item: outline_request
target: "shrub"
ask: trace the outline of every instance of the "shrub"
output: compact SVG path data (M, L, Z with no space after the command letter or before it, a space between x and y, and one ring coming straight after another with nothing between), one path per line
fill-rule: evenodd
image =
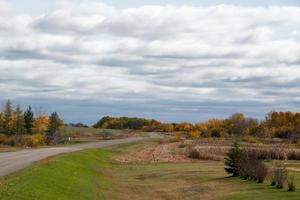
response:
M259 183L263 183L265 180L268 174L268 167L262 162L264 161L259 160L256 166L256 172L255 174L256 178Z
M282 164L277 164L275 168L274 168L272 172L274 174L272 175L274 179L273 181L275 182L276 188L280 188L279 189L284 187L285 182L287 181L287 177L288 173L284 165Z
M238 174L243 178L252 180L257 181L260 183L263 183L268 173L268 168L264 163L262 160L260 160L254 155L247 153L247 151L242 150L240 155L240 159L238 161Z
M185 143L181 142L178 146L178 148L185 148L187 145Z
M7 145L12 146L16 146L18 143L17 138L13 136L10 137L9 137L5 140L4 144Z
M189 131L188 134L188 138L194 139L198 139L200 136L200 131L194 130L193 131Z
M178 132L176 135L171 138L170 137L170 142L178 142L182 141L181 136L180 132L179 134Z
M7 136L3 134L0 134L0 144L4 144L6 142L7 138Z
M199 152L196 148L190 147L188 151L188 157L194 159L199 159Z
M45 142L44 140L44 136L40 134L34 134L36 135L32 135L29 140L27 144L27 146L34 147L35 147L44 143Z
M295 181L294 180L294 176L289 176L288 181L288 191L292 192L296 190Z
M269 174L270 185L273 186L277 185L276 184L276 182L274 170L272 170Z

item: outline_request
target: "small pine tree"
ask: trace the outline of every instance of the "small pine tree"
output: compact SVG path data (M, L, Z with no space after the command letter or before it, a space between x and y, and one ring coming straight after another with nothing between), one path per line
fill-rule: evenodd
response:
M32 131L34 119L34 112L33 114L32 110L30 105L24 114L24 120L26 132L29 134L32 134Z
M46 137L46 142L49 144L54 142L58 135L59 128L63 125L63 121L61 120L56 112L53 112L49 118L49 122Z
M225 159L225 171L233 176L239 176L239 173L238 162L240 158L241 152L241 148L240 150L239 145L237 141L235 141L232 146L230 150Z

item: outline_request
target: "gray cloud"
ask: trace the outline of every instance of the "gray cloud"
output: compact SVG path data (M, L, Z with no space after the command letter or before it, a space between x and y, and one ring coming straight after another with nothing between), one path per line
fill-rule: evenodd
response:
M0 10L0 92L2 97L15 99L25 104L39 102L45 106L50 105L65 113L66 118L72 120L80 120L74 117L75 112L81 116L86 103L91 113L86 121L91 122L98 115L106 114L121 115L132 115L159 118L166 121L188 119L195 121L211 117L224 117L233 112L242 111L256 117L272 109L296 109L299 104L300 64L300 8L280 6L266 7L217 6L205 7L177 6L150 6L122 9L88 1L82 3L62 6L45 15L37 16L24 15L17 13L6 3Z

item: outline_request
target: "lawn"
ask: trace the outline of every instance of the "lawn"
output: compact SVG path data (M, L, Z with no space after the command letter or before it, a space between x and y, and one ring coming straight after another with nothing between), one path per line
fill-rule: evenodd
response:
M62 155L42 161L13 175L1 180L0 195L0 200L85 200L90 199L94 200L101 199L152 199L203 199L208 200L212 199L235 200L262 199L266 200L299 199L300 194L300 190L293 192L286 192L286 189L275 189L267 184L260 184L235 178L227 178L223 168L223 163L214 161L201 161L181 163L154 163L142 164L138 163L128 164L124 164L118 163L112 159L116 155L129 152L140 148L142 144L133 144L129 145L122 145L108 149L96 150L89 150L68 154ZM297 186L300 186L300 173L294 173L296 177ZM297 167L298 163L292 162L290 166Z

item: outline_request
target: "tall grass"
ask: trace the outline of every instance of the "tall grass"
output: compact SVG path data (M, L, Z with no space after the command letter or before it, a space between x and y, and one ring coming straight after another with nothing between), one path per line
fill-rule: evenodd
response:
M255 147L248 145L240 147L246 152L246 153L261 160L300 160L300 149L272 146L267 146ZM200 146L196 145L189 148L188 156L191 158L197 159L210 160L221 160L225 157L228 152L230 147L226 146Z

